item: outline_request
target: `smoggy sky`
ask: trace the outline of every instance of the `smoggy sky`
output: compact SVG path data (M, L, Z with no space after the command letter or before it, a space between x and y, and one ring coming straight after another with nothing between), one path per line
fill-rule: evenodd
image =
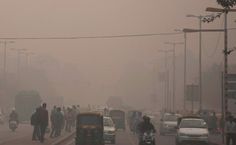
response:
M32 65L36 65L39 60L43 63L41 68L46 70L48 77L58 94L66 97L66 103L70 103L76 101L87 103L102 103L110 96L120 96L129 102L135 98L134 104L141 104L147 98L153 95L155 89L156 89L160 103L162 95L160 85L155 86L156 75L163 70L164 54L158 52L157 49L167 49L171 47L163 43L169 41L183 42L183 35L168 36L135 37L125 38L93 39L59 40L17 40L8 47L21 48L25 48L36 53L32 60ZM216 0L39 0L0 0L0 37L60 37L83 36L111 35L134 34L174 32L174 29L191 28L198 28L198 23L197 19L191 18L186 18L186 14L204 15L210 13L205 12L206 7L220 7L216 4ZM218 33L210 34L203 33L203 70L205 70L215 63L220 64L222 63L223 34ZM197 80L198 54L198 34L188 34L188 56L192 58L192 62L188 62L188 82L194 82ZM177 46L176 50L177 60L177 77L182 78L183 58L183 46ZM203 28L223 28L223 16L212 23L203 23ZM236 31L229 31L229 47L236 46ZM236 13L229 15L229 27L236 27ZM54 59L59 64L53 68L47 67L47 57ZM178 80L177 95L180 99L183 93L181 88L182 80ZM231 58L235 57L236 53L229 57L231 62L236 61ZM14 56L13 52L9 52L9 60ZM171 54L168 63L171 71ZM9 66L9 71L14 71L13 67Z

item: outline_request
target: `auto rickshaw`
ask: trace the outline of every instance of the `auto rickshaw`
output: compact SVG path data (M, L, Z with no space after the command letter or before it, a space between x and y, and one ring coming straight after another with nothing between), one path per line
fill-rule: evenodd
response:
M113 121L115 125L116 129L120 129L125 130L125 112L121 110L111 110L109 114Z
M76 136L75 141L76 145L104 145L103 132L104 132L103 125L103 116L101 115L102 114L89 112L90 113L82 113L78 115L77 114L76 132Z

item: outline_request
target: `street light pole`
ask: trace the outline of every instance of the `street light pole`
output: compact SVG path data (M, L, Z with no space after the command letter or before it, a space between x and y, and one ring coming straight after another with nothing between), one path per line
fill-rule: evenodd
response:
M184 44L181 42L167 42L164 44L168 44L173 45L173 83L172 86L173 92L172 96L173 94L172 100L173 98L172 103L172 108L174 112L175 110L175 86L176 78L175 77L176 65L175 60L176 62L176 54L174 53L176 53L175 49L177 44Z
M184 104L183 107L185 112L186 108L186 87L187 73L187 62L186 64L187 58L187 35L184 31Z
M6 68L7 70L7 44L10 43L14 43L14 41L0 41L0 43L3 43L4 45L4 49L3 64L3 77L4 87L6 87L7 79L7 73L6 75L7 71Z
M199 109L202 110L202 33L200 30L199 35ZM200 16L199 19L199 29L202 30L202 16Z
M199 34L199 109L202 110L202 31L201 33L202 27L202 19L207 16L198 15L200 16L191 15L187 15L187 17L191 17L196 18L199 20L199 31L200 29Z
M182 30L177 29L174 31L178 31L183 32L184 36L184 79L183 92L184 96L183 101L183 108L185 112L186 109L186 87L187 73L187 62L186 64L187 58L187 33Z
M19 90L20 82L20 71L21 57L20 56L23 52L27 50L28 49L11 49L14 50L17 52L17 87Z
M224 88L223 93L224 91L224 96L222 96L224 101L224 111L222 115L224 119L224 123L226 120L226 116L227 118L226 114L228 111L228 55L233 51L229 51L228 48L228 33L227 24L228 22L227 18L228 12L236 12L236 9L232 9L224 8L222 9L209 7L205 9L207 10L205 11L213 12L217 12L224 13L224 84ZM223 141L224 143L224 139L225 133L223 130ZM225 128L225 123L224 126Z
M172 52L172 50L159 50L157 51L165 53L165 93L164 97L165 95L164 101L165 99L165 110L166 110L170 111L171 109L170 99L171 100L169 97L170 97L169 92L169 71L167 67L167 54L170 52Z

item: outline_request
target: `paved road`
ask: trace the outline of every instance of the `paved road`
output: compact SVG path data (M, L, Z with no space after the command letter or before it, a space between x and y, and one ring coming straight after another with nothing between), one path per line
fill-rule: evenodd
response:
M41 145L43 144L37 141L32 141L32 132L33 128L29 125L26 124L22 125L22 124L17 128L15 132L13 132L8 128L7 123L6 125L0 126L0 145ZM44 145L49 145L56 140L60 138L52 138L54 139L49 138L49 134L46 134L45 137L46 138L45 141ZM63 131L63 135L69 134L64 132Z
M5 123L4 125L0 125L0 145L4 143L5 142L15 139L17 139L25 137L29 135L30 133L31 135L32 130L31 126L27 124L20 124L18 127L15 131L16 132L13 132L9 129L8 124Z
M12 132L9 130L7 125L3 125L5 126L0 126L0 145L38 145L42 143L31 141L31 137L32 129L30 125L22 125L15 131L17 132ZM137 137L130 132L128 131L119 131L117 132L116 145L136 145L138 144ZM175 138L173 135L165 136L159 136L157 133L156 140L156 144L159 145L175 145ZM211 143L211 145L215 145L220 144L220 136L211 136L210 138L211 142L215 142L216 143ZM46 138L45 145L49 145L54 141L57 139L50 139L47 133ZM74 144L73 140L71 145L75 145Z
M131 133L127 131L123 132L125 131L118 131L117 133L116 140L116 144L114 145L138 145L138 141L136 136ZM156 145L175 145L175 136L173 135L161 136L157 135L156 140ZM219 145L220 143L216 144L218 143L212 143L215 141L219 141L219 139L216 139L220 137L218 136L212 136L210 137L211 139L211 144L209 145ZM74 145L74 142L70 143L72 144L68 144L70 145Z

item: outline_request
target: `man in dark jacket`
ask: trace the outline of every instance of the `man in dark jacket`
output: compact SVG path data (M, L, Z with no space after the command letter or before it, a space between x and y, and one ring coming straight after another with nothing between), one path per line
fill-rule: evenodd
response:
M12 121L16 121L17 123L18 124L19 124L19 120L17 112L16 113L15 108L13 108L12 111L9 116L9 122Z
M55 119L55 115L57 111L57 107L55 105L53 109L54 110L52 110L50 115L51 127L51 132L50 137L52 137L50 138L55 137L56 128L55 127L56 120Z
M40 134L41 136L40 138L40 142L44 142L44 137L46 130L46 129L48 125L49 118L48 116L48 112L46 108L46 103L43 103L42 107L40 107L39 116L40 117L39 120L40 124L39 122L40 126L40 132L41 130Z
M34 128L32 138L32 140L38 140L36 139L40 140L40 133L39 118L39 114L40 108L38 108L37 107L36 112L33 113L31 117L31 124Z
M62 108L58 107L56 112L55 115L55 135L56 137L61 135L61 132L64 121L64 117L61 111L61 109Z
M139 135L139 145L143 144L142 143L142 137L145 132L152 131L155 133L156 131L154 125L150 122L150 118L147 116L143 116L143 121L139 123L137 127Z

